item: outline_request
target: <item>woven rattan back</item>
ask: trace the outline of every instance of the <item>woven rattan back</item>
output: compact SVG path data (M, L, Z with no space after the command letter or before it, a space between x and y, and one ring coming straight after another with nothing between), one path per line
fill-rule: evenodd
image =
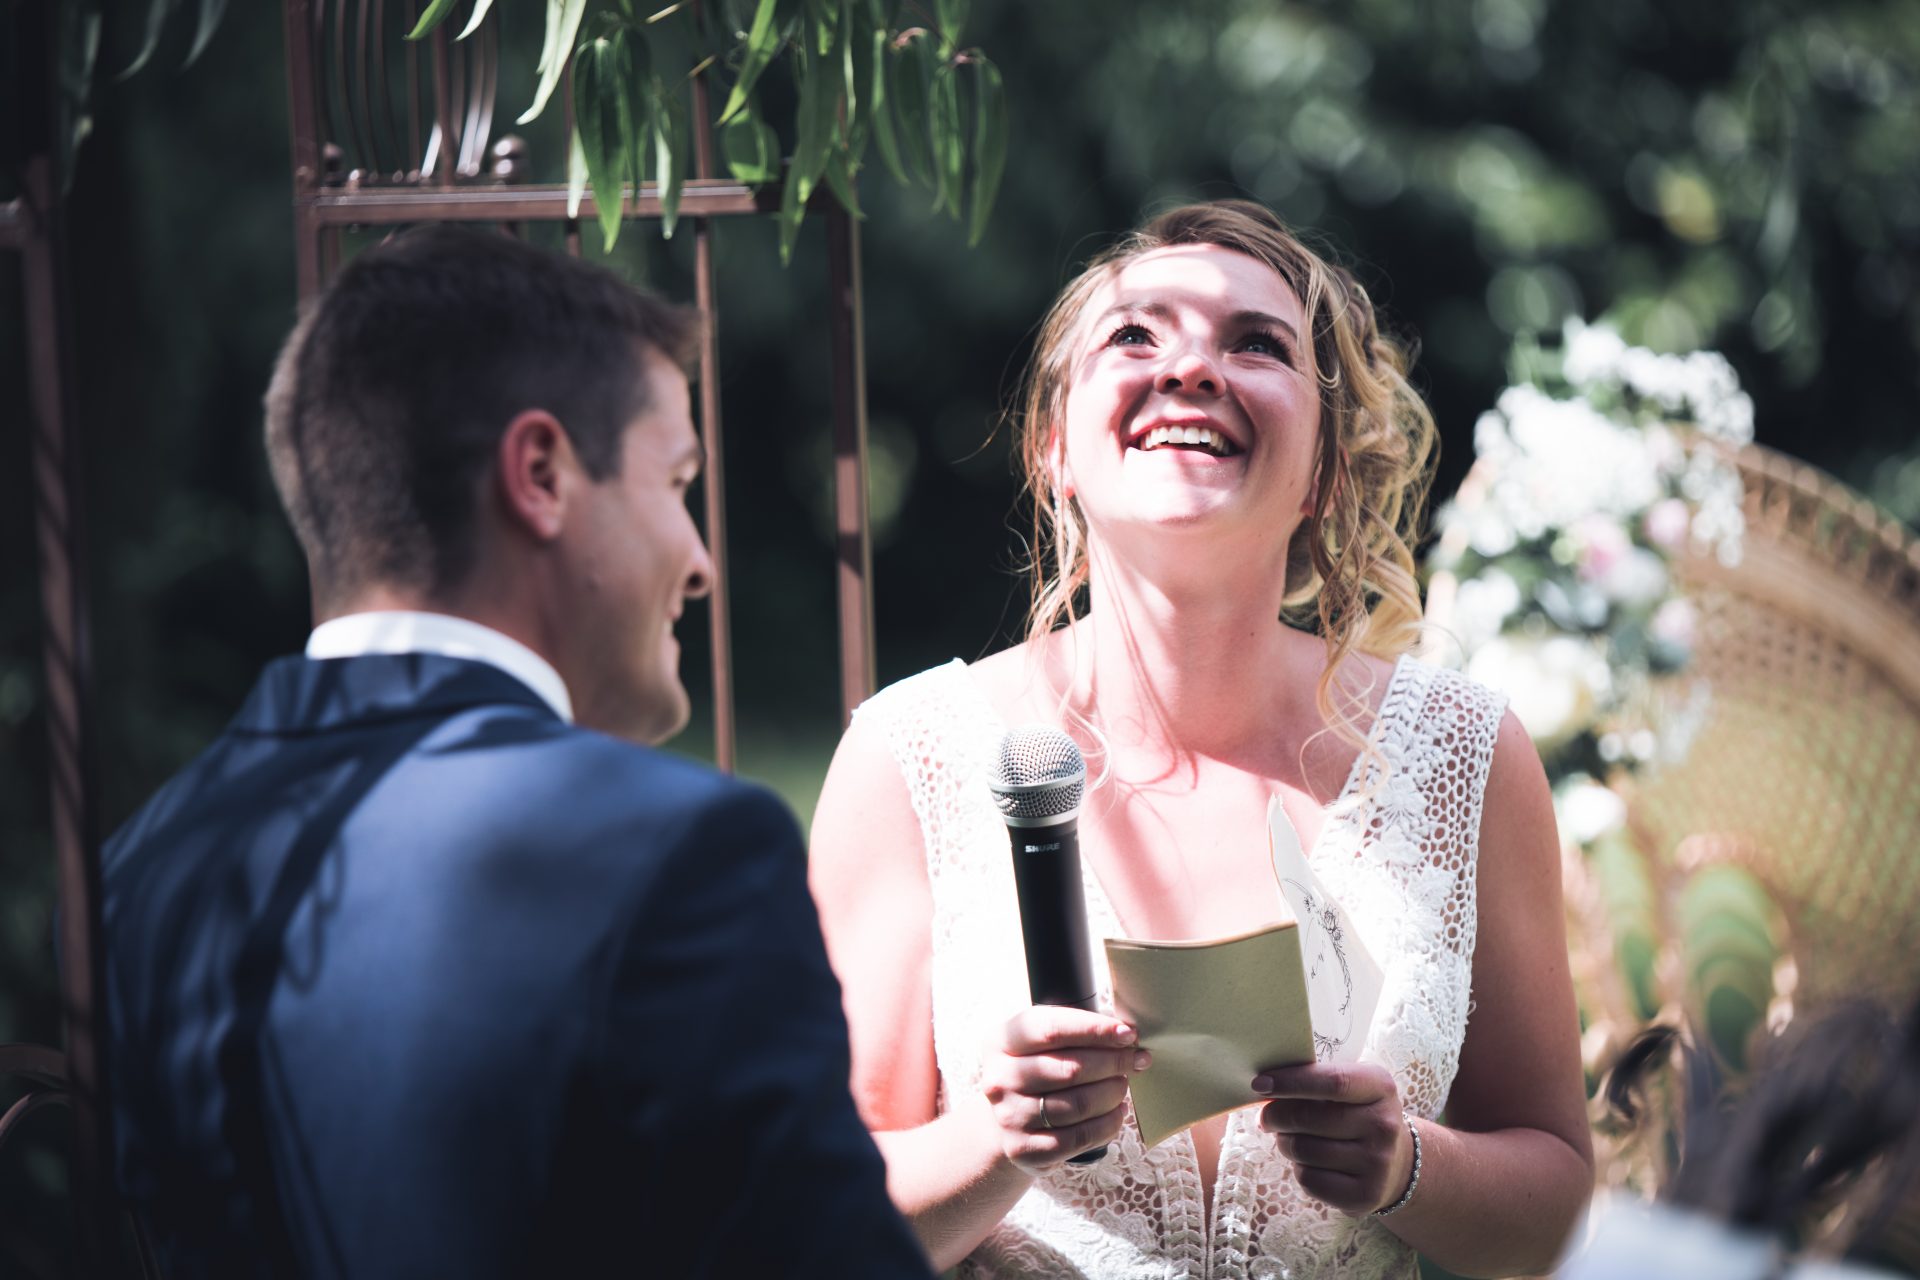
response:
M1904 1005L1920 989L1920 784L1920 540L1834 480L1769 450L1750 446L1734 455L1744 483L1747 530L1742 558L1730 567L1707 555L1686 559L1678 570L1698 617L1693 664L1661 692L1677 704L1705 688L1701 725L1685 760L1639 781L1630 805L1635 836L1668 884L1712 862L1733 862L1753 872L1781 908L1798 980L1792 1000L1800 1010L1859 993Z

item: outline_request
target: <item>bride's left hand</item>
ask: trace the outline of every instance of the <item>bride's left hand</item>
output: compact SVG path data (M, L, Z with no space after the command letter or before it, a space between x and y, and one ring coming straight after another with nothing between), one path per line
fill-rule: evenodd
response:
M1252 1081L1254 1092L1271 1099L1261 1110L1260 1126L1274 1135L1278 1151L1295 1164L1298 1183L1309 1195L1350 1216L1363 1217L1398 1201L1406 1190L1412 1171L1413 1149L1394 1079L1385 1068L1369 1063L1317 1063L1265 1070Z

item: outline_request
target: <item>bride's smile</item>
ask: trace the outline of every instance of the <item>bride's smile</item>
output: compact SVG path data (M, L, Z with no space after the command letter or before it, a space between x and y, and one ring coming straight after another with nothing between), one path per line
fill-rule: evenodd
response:
M1061 430L1061 470L1065 489L1078 500L1096 537L1122 536L1127 526L1173 529L1224 526L1282 548L1309 506L1315 443L1320 425L1319 392L1300 299L1274 270L1246 254L1208 244L1149 252L1118 270L1093 298L1081 330Z

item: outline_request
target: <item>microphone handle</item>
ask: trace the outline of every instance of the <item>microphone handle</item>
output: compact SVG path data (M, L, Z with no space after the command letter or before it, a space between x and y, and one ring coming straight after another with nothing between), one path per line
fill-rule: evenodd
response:
M1042 827L1009 826L1018 901L1032 1003L1097 1010L1097 988L1093 977L1075 819ZM1081 1165L1097 1163L1109 1153L1104 1144L1070 1158L1069 1163Z

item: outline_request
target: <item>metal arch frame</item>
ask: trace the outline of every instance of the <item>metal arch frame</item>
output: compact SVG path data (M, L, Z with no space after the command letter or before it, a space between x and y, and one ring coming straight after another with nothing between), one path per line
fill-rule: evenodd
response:
M569 226L568 245L577 253L577 220L568 216L565 187L492 181L444 162L362 182L329 181L326 127L332 109L349 110L329 97L320 47L329 3L342 30L347 0L285 0L293 169L293 209L299 296L311 299L338 264L340 231L346 227L388 226L431 221L556 222ZM875 686L863 321L858 223L828 197L816 202L827 228L832 379L838 618L843 728ZM684 184L678 213L694 224L696 304L704 317L699 354L699 425L706 454L705 527L716 578L709 603L716 763L731 771L736 755L722 417L719 400L719 350L712 242L716 219L772 213L780 205L779 185L755 187L716 175L707 86L697 77L692 84L695 149L694 176ZM491 102L469 105L464 124L456 125L449 22L444 22L430 35L436 134L442 141L458 136L461 156L479 156L491 116ZM656 184L644 183L623 190L623 217L646 220L662 214ZM409 66L406 97L410 111L421 98ZM591 222L598 207L590 194L581 201L580 217ZM336 50L336 94L348 97ZM490 13L482 29L499 20Z
M24 193L0 206L0 250L20 256L26 328L30 445L47 719L52 834L57 867L59 984L65 1053L24 1045L0 1045L0 1074L26 1079L29 1091L0 1121L0 1141L29 1113L51 1103L68 1106L74 1116L73 1201L77 1255L85 1274L108 1274L118 1211L111 1182L105 1069L96 1034L105 978L100 951L100 904L92 760L90 657L80 456L76 443L63 199L54 159L54 49L47 5L20 5L18 34L24 46L38 45L45 57L22 59L31 82L20 86Z
M97 1037L102 982L88 619L83 528L60 194L50 136L27 138L26 192L0 207L0 253L18 253L23 267L34 491L60 929L60 973L65 1053L21 1045L0 1046L0 1072L27 1079L31 1092L0 1119L0 1140L31 1112L56 1104L74 1113L73 1202L82 1273L108 1274L120 1217L111 1182L105 1071ZM432 47L439 160L408 184L343 190L327 187L312 22L318 0L286 0L297 275L301 298L312 297L337 258L340 228L436 220L567 221L565 191L553 187L459 185L461 171L475 167L491 123L492 74L477 71L460 145L454 149L454 96L444 27ZM864 346L858 225L835 203L823 202L828 238L837 578L843 725L874 685ZM712 241L715 218L767 213L778 207L778 187L754 188L716 177L706 87L695 81L696 177L685 185L680 211L694 222L696 303L706 318L700 353L700 428L709 459L705 519L717 576L711 604L716 756L723 769L733 767L735 751L722 440ZM626 217L659 217L657 189L647 184L625 191ZM45 10L27 4L23 29L49 45L42 75L51 69L50 34L34 25ZM152 1262L135 1230L141 1269L151 1274ZM41 90L50 104L52 84L27 86L22 103ZM418 55L408 48L409 74Z

